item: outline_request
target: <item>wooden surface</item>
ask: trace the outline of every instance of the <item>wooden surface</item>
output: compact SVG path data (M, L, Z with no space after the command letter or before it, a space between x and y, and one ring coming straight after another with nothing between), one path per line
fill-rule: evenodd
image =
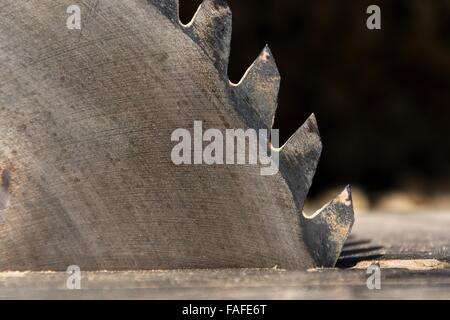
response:
M0 274L0 298L103 299L275 299L450 299L450 213L421 212L416 214L372 214L357 217L353 235L349 240L339 261L341 268L303 271L287 271L276 269L181 270L165 271L121 272L82 272L81 290L66 290L67 273L34 273L12 272ZM367 283L366 265L379 260L381 267L381 290L368 290Z

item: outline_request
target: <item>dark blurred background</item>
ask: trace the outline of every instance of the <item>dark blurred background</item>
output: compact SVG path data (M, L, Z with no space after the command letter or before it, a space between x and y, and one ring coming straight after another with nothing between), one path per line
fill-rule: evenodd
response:
M397 0L375 1L353 0L229 0L233 15L233 33L229 77L234 82L238 82L246 70L258 55L266 43L270 45L282 76L282 81L275 127L280 129L282 143L314 112L317 116L324 146L322 157L310 195L317 197L321 191L351 183L364 192L369 203L375 202L381 194L401 190L409 194L420 194L424 197L448 192L450 184L450 0ZM382 30L368 30L366 8L373 3L381 7ZM185 23L190 21L201 0L180 0L181 20Z

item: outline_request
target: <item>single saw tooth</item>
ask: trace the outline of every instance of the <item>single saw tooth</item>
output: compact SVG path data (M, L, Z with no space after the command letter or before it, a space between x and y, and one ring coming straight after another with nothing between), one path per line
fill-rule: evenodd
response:
M319 162L320 157L322 150L322 145L316 119L313 113L306 121L280 149L280 171L284 177L292 193L298 209L302 210L306 198Z
M236 86L250 106L252 108L258 113L264 125L268 128L272 128L273 123L278 102L278 96L281 78L274 58L267 44L259 56L246 72L242 79Z
M148 0L149 3L154 5L157 8L168 18L173 22L175 23L179 23L179 4L178 0Z
M204 0L198 9L190 23L185 26L187 34L201 47L213 62L216 68L221 72L222 76L227 76L229 59L232 28L232 14L230 9L226 0Z
M317 212L310 216L302 214L302 220L303 238L310 252L317 264L321 267L334 267L338 259L344 245L350 233L354 223L353 205L350 185L347 186L343 192Z

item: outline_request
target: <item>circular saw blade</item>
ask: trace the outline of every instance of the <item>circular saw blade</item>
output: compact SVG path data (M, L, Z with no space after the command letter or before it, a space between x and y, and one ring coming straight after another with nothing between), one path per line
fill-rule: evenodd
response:
M231 13L225 1L205 0L190 23L184 26L178 21L177 0L99 0L94 7L91 1L80 1L83 28L79 31L66 29L66 9L72 2L44 0L21 2L5 0L2 4L4 14L0 20L0 162L3 183L0 193L0 270L64 270L70 265L78 265L83 270L163 269L192 268L269 267L300 269L334 265L354 222L349 188L313 216L302 214L303 204L315 172L322 148L315 118L311 117L285 145L271 151L279 154L280 166L277 175L261 176L260 165L173 165L171 134L178 128L193 129L194 121L201 121L204 128L229 129L270 129L275 114L280 77L270 50L266 47L238 84L230 84L227 71L231 35Z

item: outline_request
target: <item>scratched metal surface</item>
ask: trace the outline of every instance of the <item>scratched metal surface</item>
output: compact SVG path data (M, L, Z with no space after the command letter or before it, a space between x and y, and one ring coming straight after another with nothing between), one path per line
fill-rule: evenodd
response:
M406 299L450 299L450 268L447 263L450 257L450 213L421 212L414 214L378 214L358 216L353 235L344 250L340 264L347 264L346 268L326 269L318 269L307 271L288 271L272 269L240 269L107 272L94 272L82 273L81 290L66 290L67 273L0 273L0 298L5 299L27 298L52 299ZM368 276L364 267L354 267L363 265L367 262L379 261L381 266L381 290L368 290L366 283ZM432 261L428 265L423 261Z
M234 267L269 267L279 265L287 269L305 269L315 266L334 266L353 222L352 199L348 188L319 214L306 218L300 213L313 177L322 148L314 115L306 122L280 151L280 172L272 176L260 176L260 165L224 166L175 166L171 160L171 134L178 128L192 129L194 121L203 121L205 127L223 130L227 128L270 128L275 112L279 78L271 51L255 52L256 62L239 85L231 85L226 75L231 35L231 13L223 0L206 1L190 26L181 26L174 18L176 0L121 0L77 1L82 11L89 13L79 32L66 28L66 8L74 3L70 0L0 0L0 172L0 270L64 270L68 265L76 264L85 270L121 270Z

